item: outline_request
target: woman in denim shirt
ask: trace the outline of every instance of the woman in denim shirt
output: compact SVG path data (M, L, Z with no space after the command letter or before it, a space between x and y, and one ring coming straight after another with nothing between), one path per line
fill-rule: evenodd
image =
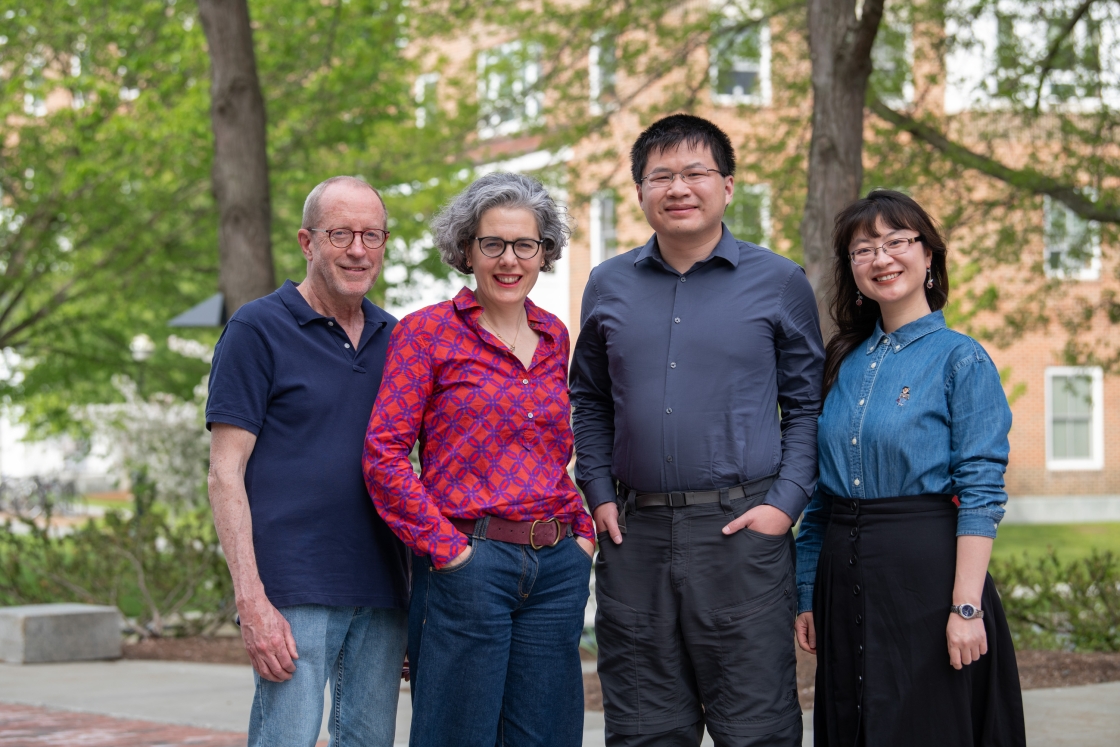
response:
M878 189L838 214L834 233L836 294L832 311L839 330L827 347L824 403L818 430L820 479L797 536L798 642L803 649L818 656L814 736L816 745L926 746L1025 745L1021 697L1011 637L987 565L1007 494L1003 490L1011 416L996 368L976 340L947 329L942 311L948 292L945 245L931 218L916 202L901 193Z

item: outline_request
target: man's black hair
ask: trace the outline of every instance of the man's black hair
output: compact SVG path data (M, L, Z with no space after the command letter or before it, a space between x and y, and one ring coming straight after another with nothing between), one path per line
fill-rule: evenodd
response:
M729 137L717 126L709 120L686 114L675 114L658 120L645 130L635 142L631 150L632 177L636 183L640 183L651 153L663 153L684 144L692 147L707 146L713 156L716 167L724 176L735 175L735 152Z

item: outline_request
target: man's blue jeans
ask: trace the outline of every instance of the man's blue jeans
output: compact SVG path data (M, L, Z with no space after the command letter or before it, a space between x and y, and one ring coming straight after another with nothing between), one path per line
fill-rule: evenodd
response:
M392 747L394 740L401 671L407 636L407 616L404 610L363 607L343 607L306 604L278 609L291 627L299 658L292 679L278 684L255 675L256 691L250 719L248 747L314 747L320 733L326 683L331 682L331 708L329 720L330 747Z
M472 538L473 552L463 565L437 572L427 556L414 558L413 594L409 615L409 658L412 671L413 711L410 747L492 747L506 745L541 747L579 747L583 736L583 692L579 645L588 593L591 558L570 536L554 547L534 550L528 546Z

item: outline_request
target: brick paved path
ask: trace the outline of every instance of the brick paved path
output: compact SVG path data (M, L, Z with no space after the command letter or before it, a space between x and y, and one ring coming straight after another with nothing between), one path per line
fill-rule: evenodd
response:
M22 705L0 704L0 747L245 747L246 737L244 733L217 731L193 727L117 718L102 715L56 710Z

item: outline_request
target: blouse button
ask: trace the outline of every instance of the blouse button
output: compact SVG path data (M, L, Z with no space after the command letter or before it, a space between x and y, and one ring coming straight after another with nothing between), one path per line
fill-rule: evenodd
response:
M522 379L522 382L520 382L524 385L526 385L530 382L529 381L528 379Z
M530 412L529 412L527 416L527 417L531 419L534 417L534 413Z
M855 438L854 437L851 441L852 444L855 445L857 444L857 439Z
M895 348L896 352L900 350L901 348L901 346L900 345L896 345Z
M877 364L873 362L870 366L872 369L876 368L876 366Z
M855 486L858 486L860 483L860 481L857 477L853 482Z
M860 399L858 404L861 406L863 406L865 402L865 400L864 399Z

